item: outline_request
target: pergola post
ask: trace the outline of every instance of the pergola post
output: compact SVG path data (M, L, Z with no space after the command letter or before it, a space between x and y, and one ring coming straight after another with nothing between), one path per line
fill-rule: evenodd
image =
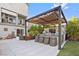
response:
M58 49L61 50L61 38L62 40L61 35L61 5L59 8L59 22L58 26L59 24L58 29L59 33L58 36L59 34L58 45Z
M27 20L25 20L25 36L27 36Z

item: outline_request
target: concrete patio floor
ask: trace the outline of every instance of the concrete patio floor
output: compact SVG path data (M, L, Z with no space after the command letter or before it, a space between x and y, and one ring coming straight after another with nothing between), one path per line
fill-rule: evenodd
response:
M0 40L0 55L5 56L56 56L58 51L58 47L57 46L53 47L45 44L34 42L34 40L26 41L18 40L12 39L14 40L9 39L11 40Z

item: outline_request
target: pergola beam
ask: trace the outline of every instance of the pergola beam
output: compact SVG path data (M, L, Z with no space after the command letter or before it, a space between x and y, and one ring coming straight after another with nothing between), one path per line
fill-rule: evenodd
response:
M64 17L66 24L67 22L65 16L61 8L61 12L63 16L63 19Z

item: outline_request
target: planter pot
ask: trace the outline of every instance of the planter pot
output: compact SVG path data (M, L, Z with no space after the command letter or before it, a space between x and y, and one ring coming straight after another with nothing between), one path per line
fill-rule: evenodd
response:
M35 40L35 36L31 36L33 40L34 38Z
M24 36L24 40L32 40L32 36Z
M35 42L39 42L39 37L37 35L35 38Z

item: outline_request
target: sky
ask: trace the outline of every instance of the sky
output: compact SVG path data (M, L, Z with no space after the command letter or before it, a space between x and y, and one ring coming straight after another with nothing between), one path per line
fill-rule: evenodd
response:
M54 3L31 3L30 5L29 3L28 14L28 18L32 17L46 11L51 9L59 5L60 4ZM75 17L79 18L79 3L63 3L61 4L63 12L67 20L68 20L73 16L77 16Z

